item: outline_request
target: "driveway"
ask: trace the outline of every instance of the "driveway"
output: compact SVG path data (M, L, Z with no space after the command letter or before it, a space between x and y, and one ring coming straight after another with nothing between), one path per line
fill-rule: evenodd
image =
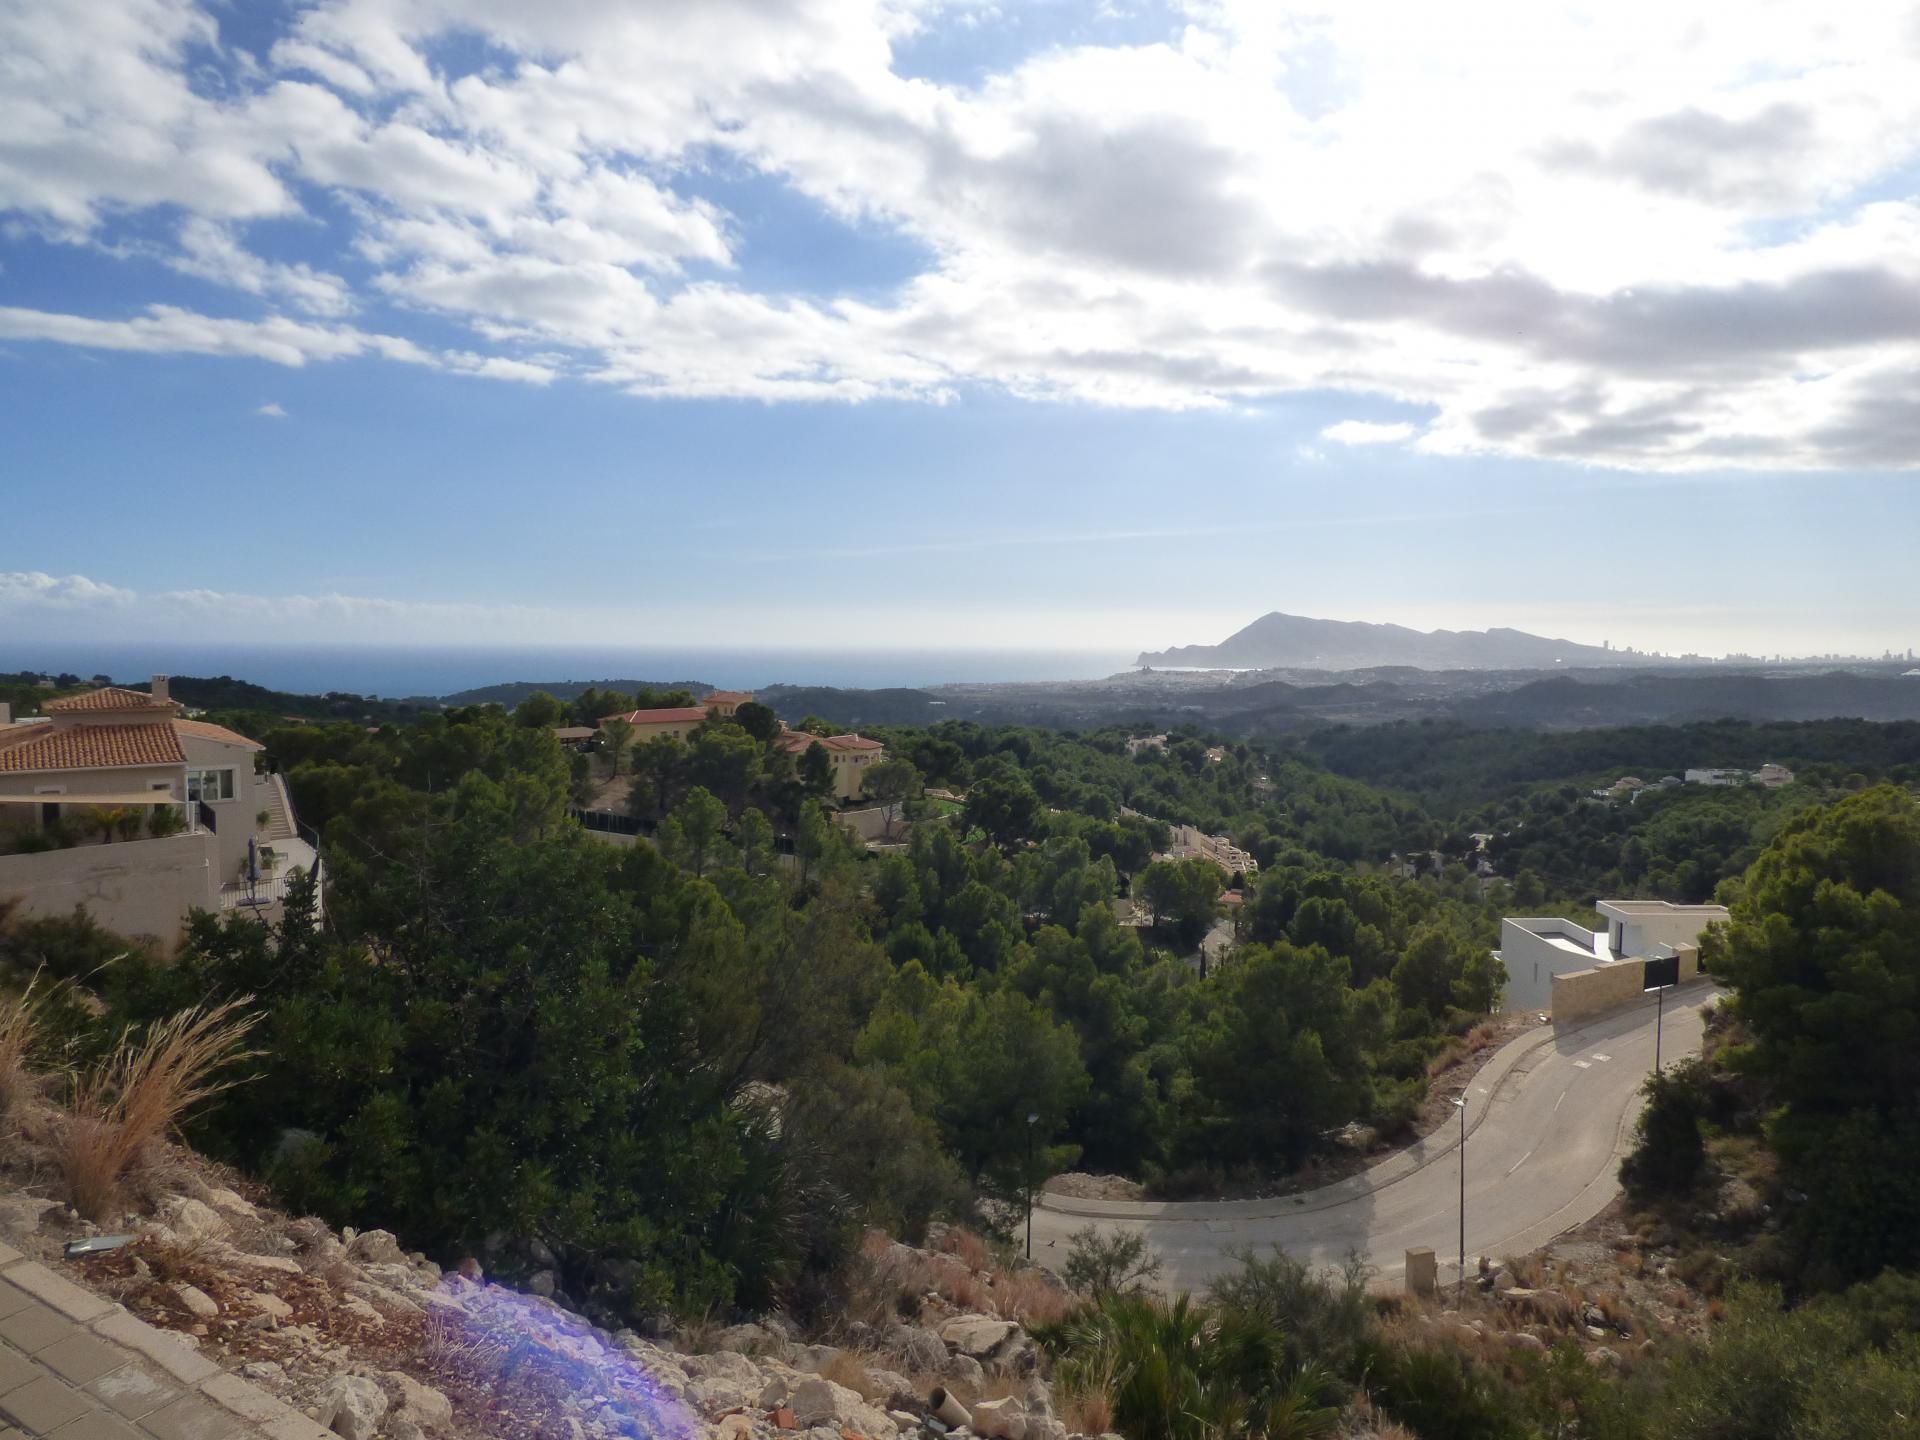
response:
M1469 1083L1466 1153L1466 1255L1470 1272L1481 1252L1497 1257L1528 1252L1595 1215L1618 1193L1617 1164L1628 1148L1642 1081L1654 1063L1655 1009L1647 1004L1563 1034L1544 1026L1509 1042ZM1161 1286L1171 1292L1202 1289L1212 1278L1238 1268L1229 1251L1276 1246L1310 1263L1335 1265L1357 1250L1388 1284L1403 1278L1406 1248L1429 1246L1440 1256L1443 1284L1458 1276L1460 1192L1459 1128L1447 1126L1359 1175L1317 1191L1269 1200L1166 1203L1091 1200L1045 1195L1033 1217L1035 1258L1057 1268L1064 1262L1071 1233L1085 1226L1143 1231L1163 1262ZM1667 1065L1698 1050L1703 1029L1701 1009L1719 993L1704 982L1667 997L1661 1052Z

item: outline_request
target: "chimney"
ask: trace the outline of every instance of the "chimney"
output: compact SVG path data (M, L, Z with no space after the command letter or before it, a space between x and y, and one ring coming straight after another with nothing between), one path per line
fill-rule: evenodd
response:
M150 689L154 702L166 702L170 699L169 692L169 676L156 674L151 677Z

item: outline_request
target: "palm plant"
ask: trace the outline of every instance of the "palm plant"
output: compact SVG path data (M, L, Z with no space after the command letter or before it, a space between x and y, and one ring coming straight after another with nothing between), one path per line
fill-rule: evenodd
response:
M1330 1433L1338 1423L1338 1381L1317 1366L1289 1363L1284 1332L1255 1313L1229 1311L1214 1316L1184 1295L1171 1301L1122 1292L1108 1296L1065 1329L1061 1377L1069 1396L1097 1395L1111 1412L1113 1426L1133 1440L1307 1440Z

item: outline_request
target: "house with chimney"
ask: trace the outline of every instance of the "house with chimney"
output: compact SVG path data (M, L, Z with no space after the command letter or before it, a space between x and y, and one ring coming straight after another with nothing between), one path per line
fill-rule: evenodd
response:
M124 934L150 936L169 946L178 941L192 910L244 909L274 919L295 871L311 872L320 864L312 832L302 833L281 776L256 773L261 744L222 726L189 717L169 695L167 677L155 676L148 691L109 686L46 702L44 716L16 720L0 705L0 901L27 915L66 914L81 906L101 924Z

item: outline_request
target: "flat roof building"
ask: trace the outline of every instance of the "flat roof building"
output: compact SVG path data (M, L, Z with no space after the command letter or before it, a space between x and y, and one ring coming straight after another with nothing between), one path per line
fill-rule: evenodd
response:
M1576 922L1558 917L1512 917L1502 921L1501 944L1495 953L1508 971L1504 1006L1516 1010L1550 1009L1554 975L1608 966L1620 961L1672 954L1680 947L1696 945L1709 924L1728 920L1727 908L1713 904L1682 905L1658 900L1599 901L1595 907L1606 927L1592 932Z

